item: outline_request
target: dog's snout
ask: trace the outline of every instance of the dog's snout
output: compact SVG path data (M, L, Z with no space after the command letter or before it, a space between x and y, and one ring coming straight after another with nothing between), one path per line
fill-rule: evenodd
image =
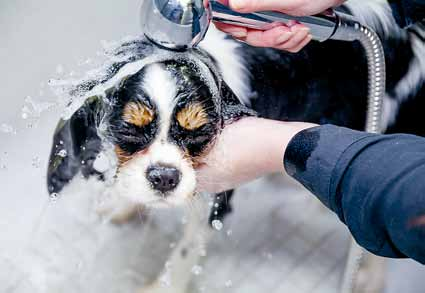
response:
M146 173L146 176L148 180L152 185L154 189L159 191L163 193L170 191L176 188L180 181L181 177L181 172L174 167L157 165L149 167Z

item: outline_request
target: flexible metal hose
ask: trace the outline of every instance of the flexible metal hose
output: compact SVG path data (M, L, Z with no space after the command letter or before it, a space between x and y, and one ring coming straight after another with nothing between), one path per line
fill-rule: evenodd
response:
M385 56L383 47L378 35L369 27L361 24L355 19L349 16L343 15L345 16L340 18L340 23L332 39L348 41L360 41L365 50L368 64L369 80L368 103L366 125L365 130L372 133L380 133L382 130L382 111L384 97L386 88L386 79Z
M343 40L351 39L360 41L364 48L366 53L368 65L369 79L368 104L365 131L372 133L381 133L383 125L382 121L383 103L386 87L386 79L385 56L382 44L377 34L370 28L359 23L353 19L342 19L341 24L336 33L336 38ZM359 276L359 272L369 253L368 253L352 239L346 268L344 282L342 285L342 293L354 293L356 282Z
M385 57L384 50L378 35L371 29L365 26L361 26L359 30L359 40L365 49L368 61L369 81L369 90L368 107L366 125L366 131L373 133L381 133L382 129L382 121L383 103L386 87L386 80Z

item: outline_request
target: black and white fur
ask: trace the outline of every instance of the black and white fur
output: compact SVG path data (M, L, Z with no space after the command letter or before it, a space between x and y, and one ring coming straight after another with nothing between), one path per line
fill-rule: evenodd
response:
M112 178L104 190L109 203L99 209L99 213L113 221L122 223L129 219L139 208L178 205L191 201L196 189L196 176L193 165L214 143L214 139L225 124L252 114L251 108L261 117L289 121L307 121L321 124L330 123L361 130L365 127L368 81L366 60L361 44L330 41L323 43L312 43L297 55L271 49L254 48L235 41L211 28L201 48L184 53L167 53L143 64L144 59L160 53L148 41L141 39L126 42L115 51L115 57L123 57L110 67L106 76L99 80L88 80L79 85L78 89L88 92L87 97L94 94L98 98L91 98L67 120L61 126L56 134L48 180L50 193L65 192L78 173L87 178L95 176L101 180L108 176ZM423 110L425 106L425 47L421 27L417 26L409 31L398 28L393 19L388 6L380 1L349 1L343 9L352 13L379 33L385 47L387 66L387 92L384 103L384 128L388 133L401 132L425 135ZM171 269L170 276L172 288L155 283L143 292L184 292L190 279L190 268L198 262L199 251L189 248L198 247L196 234L209 235L195 218L190 220L184 237L170 257ZM134 141L115 117L120 110L122 99L148 99L155 109L158 120L149 133L145 132L144 141ZM210 124L202 133L185 133L175 125L175 114L180 105L192 99L202 100L208 112ZM166 195L153 189L146 179L146 169L157 164L176 167L181 173L180 185ZM96 167L98 156L103 152L113 153L114 145L133 142L132 159L111 176ZM217 195L211 212L210 221L221 220L229 210L232 191ZM68 157L58 157L58 149L66 149ZM100 87L109 89L100 94L95 90ZM187 66L187 73L181 74L181 66ZM139 132L132 130L133 136Z

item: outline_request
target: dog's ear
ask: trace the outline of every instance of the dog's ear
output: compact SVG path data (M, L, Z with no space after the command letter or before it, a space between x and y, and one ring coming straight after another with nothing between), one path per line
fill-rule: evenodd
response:
M220 88L223 123L226 125L245 117L253 116L257 116L257 113L253 110L244 105L227 84L223 81Z
M92 97L87 99L83 105L74 113L70 119L60 121L56 129L53 140L53 146L50 155L47 178L48 190L50 194L60 192L64 187L68 183L73 179L75 175L79 172L86 178L92 175L101 175L93 169L93 164L97 156L101 149L101 139L98 135L97 130L102 107L102 99L98 97Z

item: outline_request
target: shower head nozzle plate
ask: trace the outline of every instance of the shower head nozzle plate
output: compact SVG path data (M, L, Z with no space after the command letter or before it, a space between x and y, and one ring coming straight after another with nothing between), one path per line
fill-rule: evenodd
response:
M141 10L141 19L142 29L146 37L158 45L165 48L175 50L184 50L196 46L203 38L208 28L211 17L211 12L209 6L204 7L204 1L194 0L144 0Z

